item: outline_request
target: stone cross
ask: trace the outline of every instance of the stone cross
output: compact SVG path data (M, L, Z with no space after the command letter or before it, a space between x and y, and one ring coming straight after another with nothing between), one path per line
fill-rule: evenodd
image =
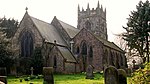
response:
M118 84L119 83L118 78L118 72L116 68L112 66L107 67L104 71L104 74L105 84Z
M94 79L93 69L92 65L89 65L86 70L86 79Z
M31 75L33 75L33 72L34 70L32 66L30 70L31 70Z

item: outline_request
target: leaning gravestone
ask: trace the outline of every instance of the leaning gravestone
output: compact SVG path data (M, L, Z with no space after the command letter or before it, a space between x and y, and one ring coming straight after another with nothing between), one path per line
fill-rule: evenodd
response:
M86 70L86 79L94 79L93 69L92 65L89 65Z
M5 84L7 84L7 75L6 77L7 73L6 68L5 67L1 67L0 70L0 81L4 83Z
M42 84L54 84L53 71L53 67L43 67L43 71L44 79L44 83Z
M118 84L118 72L116 68L112 66L107 67L104 71L105 84Z
M122 69L118 69L119 82L119 84L127 84L127 76L126 71Z

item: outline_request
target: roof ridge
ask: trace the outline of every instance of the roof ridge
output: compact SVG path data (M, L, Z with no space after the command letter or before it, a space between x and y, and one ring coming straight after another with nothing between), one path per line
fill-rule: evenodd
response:
M67 25L71 26L76 29L78 29L72 25L69 24L63 21L58 19L58 21L65 23Z
M32 16L30 16L30 17L42 22L47 24L51 25L51 24L43 20L36 18Z
M104 40L105 42L106 40L107 42L112 44L116 47L120 49L118 50L121 51L119 50L124 51L119 47L113 42L108 41L108 40L104 39L101 37L97 35L96 35L90 31L89 31L84 28L86 31L87 31L100 41L99 39L103 40L102 44L103 42L103 44L108 46L112 48L113 48L112 46L105 44ZM115 49L116 48L114 48L114 49Z

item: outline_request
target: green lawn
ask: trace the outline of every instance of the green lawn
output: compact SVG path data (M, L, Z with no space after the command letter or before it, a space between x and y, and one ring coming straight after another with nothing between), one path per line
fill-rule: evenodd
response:
M77 74L63 75L65 74L57 75L59 74L54 75L54 80L55 84L104 84L104 79L102 75L103 74L99 74L97 73L93 75L95 75L94 79L89 80L91 79L85 79L85 74L83 73L81 74ZM40 79L35 79L28 81L28 82L23 79L26 78L28 77L22 77L23 80L22 81L21 83L19 79L21 79L22 78L9 77L8 78L8 84L27 84L31 83L38 84L43 84L43 79L42 78Z
M93 74L95 75L94 79L89 80L91 79L85 79L85 74L83 73L81 74L72 74L68 75L60 74L62 75L55 74L54 76L54 80L55 84L104 84L104 78L102 74L97 73ZM21 83L19 79L21 78L10 77L8 77L8 84L28 84L32 83L37 84L43 84L43 79L42 78L40 79L34 79L27 82L28 81L23 81L25 80L23 79L28 77L25 77L22 78L23 80ZM128 84L130 84L129 82ZM128 79L129 81L129 78Z

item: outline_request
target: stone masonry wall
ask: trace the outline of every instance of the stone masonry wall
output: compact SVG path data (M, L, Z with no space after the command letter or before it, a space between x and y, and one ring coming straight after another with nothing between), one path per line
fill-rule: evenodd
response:
M75 49L78 45L80 51L77 57L76 57L79 62L79 65L81 69L82 72L83 68L82 59L81 50L82 52L81 45L82 41L86 41L87 45L87 53L89 52L89 47L92 46L93 50L93 57L92 61L89 61L89 54L87 54L87 60L87 65L92 64L93 68L94 66L95 71L99 71L102 70L103 65L102 64L103 49L103 44L94 37L91 33L90 33L86 31L88 30L84 29L80 31L81 32L77 34L74 39L73 39L75 44L74 45Z
M21 36L24 32L28 31L28 32L32 33L33 40L34 44L34 49L36 45L37 47L42 46L43 40L39 32L36 27L33 23L31 19L27 13L26 13L23 19L22 20L20 25L14 36L12 40L12 48L14 53L15 51L15 55L18 56L19 56L20 52L20 47L21 49L20 44L21 46L20 42Z

